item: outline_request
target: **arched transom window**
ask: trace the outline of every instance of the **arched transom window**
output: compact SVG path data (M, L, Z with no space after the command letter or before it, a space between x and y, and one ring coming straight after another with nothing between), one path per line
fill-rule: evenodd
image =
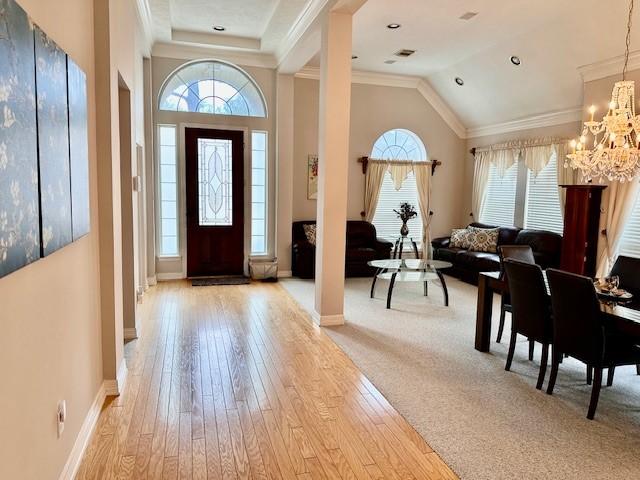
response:
M398 190L390 174L387 170L383 180L373 221L379 237L393 241L399 236L402 223L395 212L404 201L413 205L419 215L408 222L409 234L418 244L421 240L423 227L418 200L418 191L414 173L410 171ZM382 134L374 143L370 158L394 161L427 161L426 149L420 138L413 132L403 129L393 129Z
M426 150L424 145L418 136L409 130L401 129L394 129L386 132L378 138L374 144L371 155L372 158L394 160L402 160L427 161Z
M259 117L266 117L266 108L264 98L259 88L253 80L246 72L230 64L217 61L198 61L186 65L174 72L165 82L160 94L159 105L160 110L225 115Z

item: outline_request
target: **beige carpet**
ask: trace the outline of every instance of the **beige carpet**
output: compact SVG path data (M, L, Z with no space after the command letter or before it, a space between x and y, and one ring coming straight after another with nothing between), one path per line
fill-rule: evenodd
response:
M509 332L508 320L502 344L495 344L498 304L494 310L494 330L490 355L473 349L474 340L476 288L448 277L450 308L443 307L442 294L438 287L432 285L429 298L421 296L421 285L400 283L395 290L393 310L385 310L386 281L379 283L376 299L369 299L370 279L347 279L345 298L346 326L324 329L461 478L471 480L482 479L640 479L640 378L631 366L617 369L613 387L603 387L595 421L585 419L591 388L586 385L584 365L569 359L562 364L553 397L535 389L540 355L539 345L533 362L527 362L527 342L520 337L511 373L504 370ZM313 281L289 279L281 283L302 307L310 311L313 306Z

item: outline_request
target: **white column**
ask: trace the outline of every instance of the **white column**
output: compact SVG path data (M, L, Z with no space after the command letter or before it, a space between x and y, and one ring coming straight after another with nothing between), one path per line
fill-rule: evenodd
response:
M351 79L352 13L330 12L324 21L322 29L319 124L319 159L317 217L315 299L315 319L321 325L336 325L344 323L344 281L348 179Z
M277 74L277 165L276 170L277 174L276 183L276 252L278 263L279 276L291 276L292 216L293 192L293 169L294 155L293 151L294 137L294 75Z

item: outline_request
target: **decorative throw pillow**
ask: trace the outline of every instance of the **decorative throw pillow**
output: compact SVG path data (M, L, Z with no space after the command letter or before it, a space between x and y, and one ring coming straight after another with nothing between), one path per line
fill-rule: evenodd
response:
M465 249L469 248L469 229L453 229L451 234L450 241L450 246L454 248L461 248Z
M304 226L303 224L304 232L305 234L309 243L315 246L316 244L316 224L305 224Z
M485 229L470 226L468 238L470 243L469 248L470 251L485 252L493 253L497 252L497 244L499 232L499 228Z

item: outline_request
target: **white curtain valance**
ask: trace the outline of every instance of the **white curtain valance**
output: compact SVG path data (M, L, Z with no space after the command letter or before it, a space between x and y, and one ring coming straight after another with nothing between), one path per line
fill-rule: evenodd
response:
M396 160L391 160L373 159L369 158L367 162L374 164L381 165L386 165L385 173L387 170L390 174L396 190L400 190L404 181L411 172L414 172L414 166L420 166L431 165L431 161L420 161L404 160L400 161Z
M488 157L491 164L495 166L500 177L503 177L506 171L519 160L523 160L527 168L536 176L549 162L553 153L557 154L565 149L567 139L548 137L541 138L511 141L484 147L476 148L476 159L480 153L484 158ZM564 158L558 158L558 162L564 164Z

